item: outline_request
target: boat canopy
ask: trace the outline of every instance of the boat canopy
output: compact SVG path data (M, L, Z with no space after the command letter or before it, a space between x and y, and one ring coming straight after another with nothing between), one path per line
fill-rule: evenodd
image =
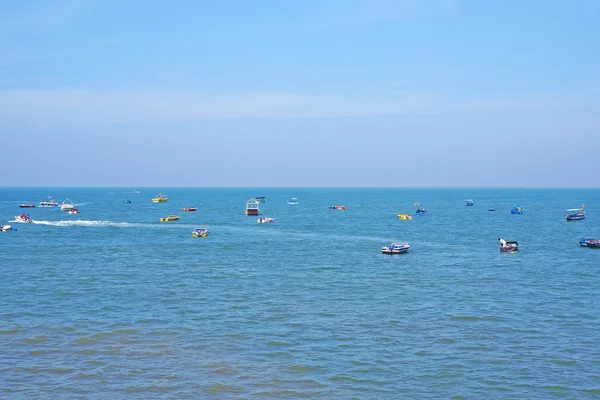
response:
M576 208L572 209L568 209L563 212L567 213L575 213L582 212L585 210L582 208Z

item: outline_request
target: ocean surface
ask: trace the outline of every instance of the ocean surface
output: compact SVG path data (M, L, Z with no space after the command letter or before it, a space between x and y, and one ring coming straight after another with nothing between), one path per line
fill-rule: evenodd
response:
M17 231L0 233L0 399L70 398L309 399L497 399L600 398L600 250L579 247L579 238L600 238L600 190L380 189L236 189L168 188L101 188L0 188L0 224L11 224ZM42 202L49 195L60 203L69 197L81 211L77 216L49 208L20 209L17 204ZM245 203L251 196L266 196L260 215L275 218L273 223L257 224L256 217L245 216ZM381 255L381 246L396 240L408 241L412 247L406 255ZM562 211L585 204L589 217L583 221L565 222ZM499 254L498 237L519 242L519 254ZM428 212L407 222L396 219L399 212L413 214L416 201ZM208 227L210 236L200 239L190 236L194 227ZM168 203L154 204L150 199L160 191L170 197ZM12 221L25 210L35 222L27 224ZM159 217L180 215L180 222L160 223ZM526 207L522 215L509 214L515 203ZM181 212L181 207L198 206L198 212ZM329 210L328 205L346 205L348 210ZM298 197L299 205L287 205L288 197ZM473 207L464 206L466 198L476 201Z

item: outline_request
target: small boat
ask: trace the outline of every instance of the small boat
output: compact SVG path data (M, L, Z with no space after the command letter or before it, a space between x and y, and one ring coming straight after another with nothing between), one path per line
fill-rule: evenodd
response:
M195 207L189 207L185 208L182 208L182 211L185 212L192 212L197 211L197 208Z
M514 241L506 241L500 238L499 237L500 245L500 252L503 253L514 253L518 252L518 242Z
M274 221L274 218L270 217L260 217L262 218L258 218L257 223L269 223Z
M74 206L73 202L69 199L65 199L62 204L61 206L61 210L64 211L68 211L74 208Z
M69 210L68 213L71 214L78 214L78 210L77 208L73 208Z
M34 208L36 207L35 204L20 204L19 207L22 208Z
M32 223L33 221L28 214L23 213L23 214L14 217L16 222L27 223Z
M511 210L511 214L522 214L525 208L519 205L515 205Z
M584 247L595 248L600 248L600 239L587 239L583 238L585 239L580 239L579 242L580 246Z
M167 196L162 194L163 193L158 193L153 199L152 197L152 202L157 203L163 203L168 201L168 197Z
M259 196L255 198L257 202L261 203L265 203L266 202L266 198L263 196Z
M40 202L40 207L58 207L59 205L58 203L54 201L51 197L46 197L48 198L44 201Z
M255 198L251 198L247 201L246 206L246 215L259 215L259 203Z
M422 216L427 212L425 208L419 208L415 211L415 215L418 216Z
M3 225L1 226L0 227L0 232L4 232L13 231L13 229L11 225Z
M345 210L348 208L344 205L331 205L327 208L332 209L341 210Z
M382 254L403 254L405 253L409 250L410 246L408 243L404 242L394 242L387 246L382 246Z
M474 206L474 201L469 199L465 201L465 206Z
M412 220L412 216L409 215L404 213L402 213L397 215L398 217L398 219L403 220Z
M496 211L496 208L492 207L488 208L488 212L489 211L493 212Z
M564 211L564 218L568 221L580 220L585 219L585 209L583 208L577 208L575 209L568 209Z
M131 204L131 201L130 200L127 200L123 201L123 204Z
M192 236L195 237L199 238L202 237L206 237L208 233L208 232L207 228L195 228L192 233Z
M160 222L169 222L176 221L180 219L180 217L174 215L170 215L170 216L160 218Z
M298 203L298 199L296 198L291 198L287 200L287 204L292 205L297 205Z

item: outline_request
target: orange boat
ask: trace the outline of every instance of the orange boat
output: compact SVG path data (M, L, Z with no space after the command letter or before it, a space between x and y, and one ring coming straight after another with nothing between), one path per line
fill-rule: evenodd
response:
M197 211L197 208L195 207L190 207L186 208L182 208L182 211L185 212L190 212Z

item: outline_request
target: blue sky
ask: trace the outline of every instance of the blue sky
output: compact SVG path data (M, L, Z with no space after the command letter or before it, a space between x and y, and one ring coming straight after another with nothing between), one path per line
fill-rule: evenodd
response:
M598 187L598 181L582 171L598 170L597 155L600 143L600 2L594 0L562 1L391 0L213 1L25 0L0 4L0 140L5 168L0 169L0 185L97 186L291 186Z

